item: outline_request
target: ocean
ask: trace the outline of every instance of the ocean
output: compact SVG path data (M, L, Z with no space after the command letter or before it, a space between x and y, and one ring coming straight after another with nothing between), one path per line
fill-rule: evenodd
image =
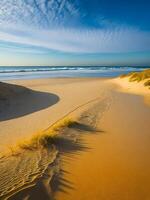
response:
M150 67L133 67L125 66L127 67L117 66L53 66L55 67L49 66L16 66L18 67L10 66L9 67L3 66L5 67L0 66L0 80L3 81L21 79L27 79L46 78L54 78L61 77L59 78L70 77L113 77L121 75L119 74L124 74L133 71L140 71Z

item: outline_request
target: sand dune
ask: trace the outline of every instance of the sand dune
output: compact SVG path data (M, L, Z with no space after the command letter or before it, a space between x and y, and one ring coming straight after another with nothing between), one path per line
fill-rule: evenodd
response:
M129 82L129 78L123 78L125 79L118 78L111 80L123 89L121 90L127 93L137 94L140 95L144 96L148 98L150 95L150 90L149 88L144 86L143 81L139 82L140 83L134 82Z
M6 93L4 99L2 99L4 106L7 99L13 112L8 115L10 111L7 107L1 107L2 111L8 114L0 121L0 146L2 153L9 144L13 144L25 138L29 139L39 130L45 129L68 113L74 122L60 130L59 134L54 140L52 145L34 149L24 149L13 156L1 157L0 162L0 198L12 200L42 200L48 200L52 199L61 200L84 200L91 199L95 200L104 199L114 200L118 199L123 200L134 200L149 199L150 171L149 153L150 153L149 137L150 123L149 125L150 108L145 105L142 97L135 95L119 92L116 83L103 79L67 79L53 79L37 80L15 81L11 83L18 85L2 84L1 86ZM19 104L21 112L16 109ZM12 102L16 98L17 104ZM15 109L18 113L15 115Z
M11 119L16 118L44 109L53 105L59 101L59 97L57 95L49 93L37 91L32 90L22 86L9 84L5 83L0 83L0 121L10 120Z
M130 73L126 75L122 75L121 77L116 78L112 80L110 80L110 82L115 83L119 88L122 92L128 93L135 94L143 96L146 103L150 105L150 86L149 88L148 84L150 81L150 71L149 69L141 72L136 72ZM147 84L147 85L144 84L148 83Z
M90 134L82 134L80 135L82 143L87 148L66 158L66 154L62 155L61 162L62 160L62 171L59 179L60 181L58 189L55 194L55 200L85 200L89 199L96 200L103 200L107 199L112 200L134 200L149 199L150 197L149 187L150 183L150 163L149 159L150 147L150 133L149 135L150 125L149 121L150 117L150 108L144 105L142 97L118 92L112 91L111 97L114 100L110 101L109 109L105 109L101 118L97 117L96 129L101 130L101 132L90 132ZM91 109L82 115L84 116L94 116L94 110L97 114L101 115L102 112L101 107L105 108L105 102L100 102Z
M3 111L1 116L0 129L0 142L1 140L0 151L6 147L11 144L16 143L16 140L20 140L24 139L29 136L46 128L64 115L77 107L82 104L97 97L101 96L104 91L103 84L103 80L93 79L56 79L34 80L14 81L10 83L16 84L21 86L21 91L25 90L21 95L17 94L16 98L11 98L11 107L4 106L6 107L1 106ZM13 137L9 137L12 135L13 133Z

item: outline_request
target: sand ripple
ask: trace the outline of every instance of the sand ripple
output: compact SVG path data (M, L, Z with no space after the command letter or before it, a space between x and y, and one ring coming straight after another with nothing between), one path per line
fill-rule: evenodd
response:
M37 181L37 179L40 179L43 175L49 166L55 160L57 153L57 151L54 147L50 149L40 149L32 151L27 150L15 156L11 156L6 158L2 158L0 161L0 172L1 170L0 177L0 198L3 199L7 199L11 196L20 191L26 188L28 188L35 185Z

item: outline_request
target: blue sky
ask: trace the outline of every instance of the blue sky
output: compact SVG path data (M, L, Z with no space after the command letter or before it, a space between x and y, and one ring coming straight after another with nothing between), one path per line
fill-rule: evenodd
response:
M69 65L150 65L150 11L150 0L127 0L125 1L117 0L56 0L0 0L0 65Z

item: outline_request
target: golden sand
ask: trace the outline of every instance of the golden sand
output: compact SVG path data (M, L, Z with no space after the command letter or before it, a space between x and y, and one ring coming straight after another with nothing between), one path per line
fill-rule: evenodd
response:
M62 157L62 167L64 172L62 188L56 192L55 197L58 200L100 200L146 200L150 199L150 193L149 189L150 183L150 159L149 161L150 147L150 108L144 105L142 98L132 95L113 92L113 101L109 109L104 113L102 118L97 124L97 129L103 130L101 133L93 134L84 134L82 137L85 144L89 147L89 151L84 151L69 158Z
M6 148L15 144L17 140L19 141L26 140L26 138L30 137L37 132L40 132L72 110L81 105L93 99L98 97L102 94L104 90L103 85L103 81L99 79L67 79L61 79L57 78L59 79L32 80L14 81L10 83L19 85L23 87L22 89L19 87L24 92L19 93L19 95L13 93L12 96L10 93L9 101L4 101L1 109L0 122L0 150L2 151ZM18 86L12 89L18 91L18 90Z
M144 86L145 81L135 82L130 82L128 77L124 78L117 78L110 80L110 82L115 83L119 90L126 93L134 94L143 96L145 103L149 104L150 106L150 91L149 87Z
M3 96L3 106L0 111L5 114L1 116L0 127L1 152L9 145L28 138L33 138L36 132L44 130L49 127L56 121L62 118L72 111L76 111L72 115L79 120L62 130L58 129L61 137L56 140L54 144L47 148L26 149L17 155L0 158L0 198L12 200L24 200L28 199L33 200L47 200L51 199L62 200L144 200L150 199L149 184L150 186L150 163L149 159L150 149L150 137L149 133L150 127L150 107L144 104L142 97L135 95L118 92L118 87L112 82L102 79L78 79L56 79L34 80L14 81L13 84L21 85L22 88L16 86L12 87L14 96L11 89L7 92L7 95ZM9 101L5 101L6 96Z

